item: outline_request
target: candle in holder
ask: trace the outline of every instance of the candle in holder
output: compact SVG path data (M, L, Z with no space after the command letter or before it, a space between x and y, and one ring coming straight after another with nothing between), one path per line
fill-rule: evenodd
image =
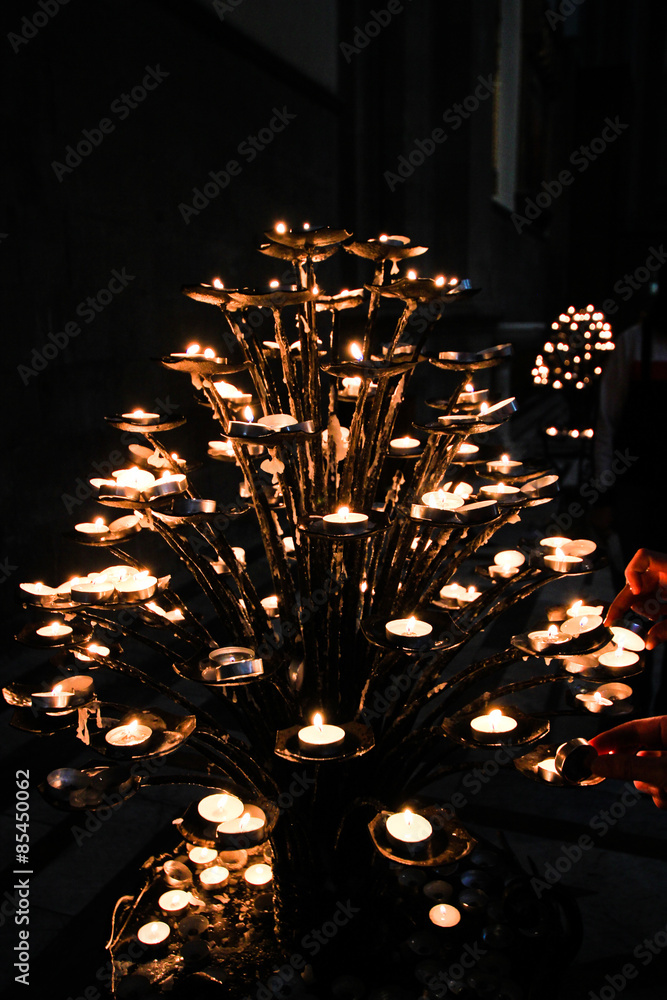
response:
M343 393L350 398L358 398L362 380L358 375L353 377L344 377L342 380Z
M600 689L593 692L581 692L576 695L576 699L583 704L586 709L592 713L598 713L604 709L612 706L613 701L601 694Z
M118 726L111 729L105 734L105 740L109 745L122 748L138 746L148 741L152 735L152 731L150 727L142 724L135 718L130 723Z
M216 889L223 885L229 878L229 871L226 867L219 865L208 867L199 873L199 880L202 886L207 889Z
M72 584L70 591L73 599L83 603L96 603L108 600L113 596L115 588L114 583L104 579L99 575L95 574L94 578L90 578L78 583Z
M429 636L433 630L432 626L426 622L421 621L412 616L408 618L392 620L386 623L385 628L386 638L393 641L398 641L407 645L419 644Z
M485 715L476 717L472 720L470 724L475 734L488 735L504 734L513 731L517 726L517 721L513 718L504 715L500 709L495 709Z
M261 599L261 605L269 618L273 618L277 617L279 613L278 596L274 594L275 595L270 595L265 598Z
M504 483L498 483L491 485L485 485L480 488L480 494L487 499L494 499L501 503L511 502L513 500L523 499L520 494L519 487L514 487Z
M569 543L571 539L561 536L549 536L540 540L539 545L545 549L552 553L558 549Z
M439 595L440 599L448 605L446 606L453 608L459 606L458 601L461 595L465 595L466 591L464 587L457 583L452 583L444 585L440 590Z
M244 874L244 878L249 884L258 886L265 885L271 881L272 877L272 870L269 865L262 863L257 863L249 866Z
M645 641L641 636L629 629L619 626L611 626L610 630L613 636L615 642L619 647L636 652L642 652L645 648Z
M120 598L129 598L140 601L145 600L153 596L157 586L157 578L149 574L149 571L140 571L123 580L116 582L116 589Z
M73 631L71 627L59 622L54 622L48 625L40 627L36 631L37 635L45 639L64 639L72 635Z
M431 823L423 816L414 813L409 809L405 809L401 812L392 814L387 817L385 827L388 839L400 847L423 848L432 835L433 829Z
M325 532L333 534L349 534L366 528L368 524L368 516L362 513L355 512L351 511L347 506L341 506L336 513L328 514L323 516L323 528Z
M154 485L155 481L154 475L147 471L134 467L129 469L113 471L112 475L119 487L127 487L141 491L148 489Z
M109 528L104 522L102 518L98 518L93 522L82 522L75 525L75 531L86 535L91 538L100 538L109 533Z
M624 669L632 666L639 661L639 656L637 652L625 649L622 643L617 641L617 645L616 649L602 653L598 658L599 664L611 670L618 669Z
M178 913L184 910L190 904L191 900L190 893L179 889L173 889L166 892L161 895L158 900L158 904L164 913Z
M519 568L525 561L525 557L522 553L515 550L507 550L497 553L494 557L494 565L489 568L489 575L493 578L495 577L508 578L516 574Z
M421 442L417 439L409 436L405 436L390 440L390 453L398 456L414 454L419 451L421 447Z
M290 414L277 413L279 414L270 414L263 416L258 419L257 424L274 431L278 431L289 428L293 428L299 422Z
M217 832L221 836L237 841L236 847L259 843L265 838L266 815L262 809L253 805L246 805L243 814L239 817L219 824Z
M313 718L313 724L299 729L298 734L298 743L301 751L312 756L323 756L334 754L343 746L346 734L344 729L335 725L323 725L323 717L320 713L316 713Z
M569 641L569 637L561 632L555 624L551 624L547 630L538 630L528 633L528 638L535 649L541 651L553 645L557 645Z
M479 389L475 389L474 384L470 382L465 385L463 392L459 393L457 400L457 405L470 405L480 403L488 398L488 394L489 390L487 388Z
M560 632L571 637L576 637L599 628L603 623L603 619L598 615L583 615L576 617L570 617L561 627Z
M596 543L588 539L576 539L565 543L562 547L563 551L566 555L573 555L582 558L592 554L597 548Z
M252 397L250 393L244 392L226 381L221 380L212 383L219 397L224 400L239 405L250 404Z
M537 763L537 771L542 779L548 782L553 782L560 778L556 769L554 757L548 757Z
M73 699L74 695L72 691L66 691L62 683L58 683L49 692L33 692L31 695L31 704L33 708L50 709L64 709L68 707Z
M449 928L458 925L461 919L461 913L457 908L450 904L441 903L436 905L429 910L429 919L434 926L445 928Z
M170 928L168 924L162 921L150 921L138 929L137 934L137 939L143 944L149 948L154 948L164 943L170 934Z
M465 498L459 494L441 489L428 492L421 496L422 504L427 507L435 508L441 510L454 510L459 508L464 505Z
M473 585L471 585L466 589L461 587L461 592L458 594L456 599L459 607L464 608L467 604L471 603L481 596L481 592Z
M158 423L160 420L160 414L150 412L146 412L139 408L138 408L131 412L120 414L123 420L143 425L154 423Z
M60 593L59 589L49 587L40 582L36 582L34 583L22 583L19 585L21 590L30 595L36 597L44 598L45 597L54 597Z
M86 655L89 653L94 654L97 656L108 656L110 653L110 648L99 644L91 643L86 648L85 652L78 650L73 650L74 656L77 660L88 662L93 662L94 656Z
M522 464L521 462L510 459L509 455L505 454L500 459L487 462L487 468L489 472L508 475L520 468Z
M557 547L554 554L544 555L544 562L546 566L554 572L561 573L568 573L580 566L582 559L577 556L565 554L561 547Z
M219 824L241 816L244 810L244 803L237 797L228 793L214 793L203 798L198 804L199 815L205 820L212 823Z
M568 617L595 616L601 616L603 610L603 606L594 606L584 605L582 601L578 599L571 607L567 609L566 613Z
M471 459L470 458L479 452L479 446L463 440L456 449L454 461L459 458Z
M207 865L216 860L218 853L214 848L196 847L191 848L188 854L189 860L194 864L200 866Z

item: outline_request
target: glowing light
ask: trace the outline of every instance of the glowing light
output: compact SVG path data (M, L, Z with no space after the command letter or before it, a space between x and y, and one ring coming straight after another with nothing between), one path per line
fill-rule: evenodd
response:
M275 224L275 231L279 234L285 234L287 231L287 225L281 221Z
M243 411L244 420L249 423L253 422L254 418L253 412L250 406L246 406Z
M436 277L435 280L435 285L438 287L442 287L445 283L446 281L445 276L439 275L441 276Z
M353 357L356 361L363 361L363 353L360 347L357 343L352 343L350 347L350 352Z
M417 273L415 270L411 269L407 271L407 278L410 280L416 280L417 278Z
M224 289L224 284L220 278L216 277L217 278L214 278L212 283L215 288L219 290Z
M274 289L279 288L281 282L277 279L272 279L269 283L269 287Z
M196 343L191 343L186 349L186 355L195 355L199 354L201 350L200 345Z

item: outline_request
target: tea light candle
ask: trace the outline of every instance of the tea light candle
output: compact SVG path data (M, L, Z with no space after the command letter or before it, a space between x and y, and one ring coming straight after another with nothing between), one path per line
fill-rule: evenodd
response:
M249 884L258 886L265 885L271 881L272 877L272 870L270 866L262 863L258 863L249 866L244 874L244 878Z
M543 548L553 552L567 544L570 543L571 539L561 536L549 536L540 540L539 545Z
M455 583L445 584L441 589L439 593L440 599L450 607L459 607L458 601L461 596L466 594L466 589L459 584Z
M528 633L528 638L536 649L541 650L545 649L552 645L560 644L568 641L568 637L560 632L556 625L552 625L546 630L538 630Z
M637 652L625 649L620 642L615 650L602 653L598 658L599 664L611 670L618 669L622 669L635 665L639 660L639 656Z
M75 531L90 537L100 538L109 533L109 528L104 522L102 518L98 518L93 522L82 522L75 525Z
M85 652L78 650L73 651L75 658L81 661L92 662L95 657L86 654L90 653L98 656L107 656L111 653L109 647L104 646L93 643L87 646Z
M480 487L480 493L487 499L494 499L501 503L521 498L516 495L521 493L518 487L514 487L504 483L497 483L499 484L487 485Z
M191 862L196 865L206 865L216 860L218 853L215 849L202 847L192 847L188 853L188 857Z
M475 733L487 735L490 734L503 734L513 731L517 726L517 721L510 717L504 715L500 709L494 709L486 715L480 716L473 719L470 724Z
M625 700L632 695L633 690L630 685L618 682L610 682L600 686L597 690L603 698L610 699L612 702Z
M413 813L410 809L406 809L401 812L392 814L387 817L385 825L388 838L401 846L408 845L414 847L423 847L431 836L433 831L431 823L424 817L419 814Z
M470 405L478 403L488 399L489 388L477 389L476 390L473 383L467 383L464 390L458 394L457 403L460 405Z
M537 771L542 779L549 782L553 782L558 776L555 765L555 757L549 757L537 763Z
M133 513L116 519L109 523L108 528L110 534L119 534L127 532L133 532L139 529L141 521L141 514Z
M296 419L290 414L281 414L271 414L263 416L258 419L257 424L273 431L277 431L288 428L293 428L297 423Z
M261 599L261 604L269 618L277 617L279 612L277 595L270 595L265 598Z
M343 391L349 398L354 398L358 397L362 381L361 377L356 376L354 377L343 377L342 382Z
M160 418L160 414L156 413L146 412L141 409L135 409L134 411L121 414L122 419L131 422L142 425L159 422Z
M620 626L611 626L610 630L613 636L615 642L619 647L636 652L640 652L644 650L645 646L645 642L643 638L631 630Z
M362 513L354 512L347 507L342 505L336 513L324 515L323 520L323 528L326 533L339 534L353 533L359 530L363 530L368 525L368 516Z
M579 600L566 610L567 617L596 616L601 616L603 610L603 606L592 606L584 605L582 601Z
M575 637L594 630L603 624L603 619L597 615L585 615L577 617L570 617L561 627L560 632L570 636Z
M74 692L65 690L64 685L60 683L54 686L51 691L45 692L35 692L31 694L31 704L33 708L50 709L63 709L68 707L74 699Z
M298 730L298 741L300 750L314 756L321 756L334 753L343 746L346 734L343 728L335 725L323 725L323 717L320 713L316 713L313 718L313 724Z
M19 585L21 590L32 596L41 597L53 597L60 593L59 589L49 587L40 582L34 583L22 583Z
M428 507L444 510L454 510L459 508L464 505L465 498L459 494L439 489L439 490L427 492L421 498L422 504Z
M597 548L596 543L588 539L576 539L578 540L568 541L562 546L563 552L567 555L577 556L583 558L593 553Z
M566 555L559 546L554 554L544 555L544 562L546 566L554 572L561 573L566 573L574 569L581 564L582 560L580 557L572 555Z
M229 870L225 867L220 865L216 865L204 869L199 875L199 881L204 888L211 889L216 889L225 883L229 877Z
M240 405L246 405L251 403L252 398L251 394L244 392L233 385L223 380L212 383L220 399Z
M479 446L465 441L460 443L456 449L454 461L459 458L469 459L479 452Z
M583 704L586 709L592 713L598 713L604 708L612 707L613 701L601 694L600 689L593 692L581 692L576 695L576 699Z
M488 471L503 474L509 474L519 469L523 463L510 459L509 455L505 454L500 459L487 462L487 467Z
M419 451L421 447L421 442L417 439L406 435L405 437L397 438L390 441L390 452L395 455L408 455L413 454Z
M46 626L42 626L36 630L36 634L41 637L47 639L63 639L72 635L73 629L69 626L58 622L54 622Z
M118 470L111 473L117 485L121 487L129 487L141 491L148 489L153 486L156 480L152 473L135 467L125 470Z
M461 587L461 593L458 594L456 599L459 607L464 607L468 604L474 601L481 596L481 592L476 589L473 584L466 589Z
M436 905L429 910L429 919L434 926L445 928L450 928L458 925L461 919L461 913L457 908L450 904L441 903Z
M217 833L225 837L229 837L237 841L236 846L240 847L261 842L264 838L266 822L266 815L262 809L253 805L247 805L240 817L224 822L218 825Z
M525 561L525 556L521 553L515 550L505 550L494 555L494 565L489 568L489 573L491 577L509 578L517 573L519 568Z
M420 621L413 616L408 618L393 620L386 623L385 628L386 638L394 641L398 640L409 645L416 642L417 644L431 634L433 630L432 626L426 622Z
M94 579L89 579L72 585L70 591L72 598L83 603L95 603L108 600L113 596L115 588L114 583L98 577Z
M129 723L115 727L108 731L105 736L105 740L109 745L119 747L131 747L138 746L149 740L152 735L152 730L147 726L140 723L135 719Z
M142 571L116 583L116 589L120 597L130 597L137 600L145 600L151 597L154 593L157 586L157 578L149 574L148 571Z
M228 793L214 793L203 798L198 805L199 815L206 821L218 824L234 819L242 815L244 808L243 802L237 797Z
M166 892L161 895L158 900L158 904L164 913L177 913L182 911L191 903L190 893L179 889L173 889Z
M137 938L140 942L148 947L155 947L161 945L170 936L170 928L168 924L162 921L152 921L139 928L137 932Z

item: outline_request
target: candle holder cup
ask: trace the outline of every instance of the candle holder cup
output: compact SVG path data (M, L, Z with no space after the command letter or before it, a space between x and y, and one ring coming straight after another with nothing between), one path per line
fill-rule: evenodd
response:
M389 838L386 827L387 820L392 814L388 811L379 812L369 823L368 828L375 847L382 855L392 861L407 865L433 867L459 860L469 854L476 845L477 841L459 822L450 818L448 811L437 806L428 806L419 809L419 814L429 821L432 827L432 834L426 841L416 845L403 844Z

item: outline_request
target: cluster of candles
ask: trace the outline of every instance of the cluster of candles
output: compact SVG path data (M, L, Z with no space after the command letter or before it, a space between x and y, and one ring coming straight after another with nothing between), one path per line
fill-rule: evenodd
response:
M546 428L545 432L549 437L564 436L576 439L580 437L590 439L594 437L594 428L589 428L581 429L573 428L569 429L565 428L560 429L554 426Z
M187 480L185 475L181 473L165 472L158 479L149 471L134 466L128 469L111 471L112 479L95 478L90 480L91 485L99 491L100 495L116 496L132 500L142 498L148 500L182 492L187 488ZM77 526L77 530L82 530L81 526ZM89 528L88 533L93 533Z
M552 536L541 539L539 543L541 549L545 550L544 561L545 565L554 572L563 573L575 571L581 567L582 561L596 551L596 544L590 539L577 539L573 540L566 537Z
M111 566L101 572L93 572L84 577L76 577L56 588L50 588L41 583L21 583L20 589L35 597L69 599L74 602L83 603L97 603L110 600L115 596L120 600L146 600L153 596L157 587L157 578L151 575L147 569L139 571L126 566ZM58 625L38 629L37 634L44 637L62 637L72 632L71 627Z
M548 341L544 344L543 353L537 355L532 373L535 384L548 385L550 380L553 388L562 389L564 382L572 382L577 389L582 389L595 377L601 375L602 369L599 360L592 355L594 351L609 351L614 349L611 326L605 319L604 313L595 310L593 305L589 305L579 312L572 305L551 324L551 328L556 336L553 341ZM550 355L549 364L545 360L544 355Z
M198 803L198 812L202 819L216 826L216 835L222 838L242 838L245 845L259 843L266 838L266 815L262 809L254 805L246 805L236 796L230 793L223 792L208 795Z

